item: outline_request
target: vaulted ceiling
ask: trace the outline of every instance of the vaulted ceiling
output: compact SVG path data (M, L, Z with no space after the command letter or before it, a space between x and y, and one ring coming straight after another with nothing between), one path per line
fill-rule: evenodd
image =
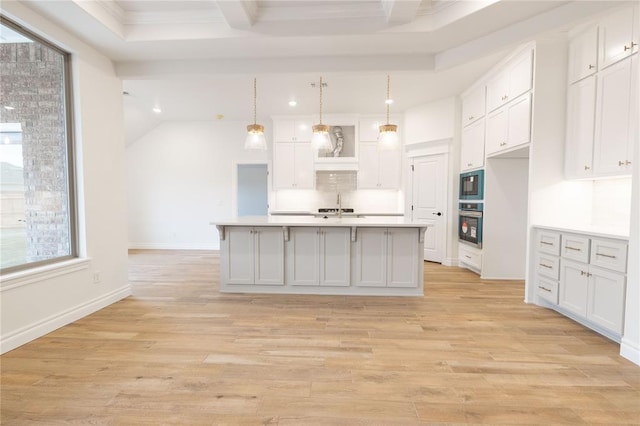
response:
M164 120L211 119L223 114L227 119L247 120L251 118L253 76L257 76L259 83L259 116L313 113L318 109L318 92L309 85L322 74L327 82L325 111L374 113L383 109L387 72L392 78L393 109L400 111L418 104L459 93L489 69L509 48L542 34L562 32L598 13L624 2L605 1L447 0L129 0L20 0L25 4L85 40L111 58L130 95L125 100L129 141L136 138L150 123ZM150 111L153 105L162 106L162 116L155 116ZM299 102L295 108L288 107L287 101L294 98Z

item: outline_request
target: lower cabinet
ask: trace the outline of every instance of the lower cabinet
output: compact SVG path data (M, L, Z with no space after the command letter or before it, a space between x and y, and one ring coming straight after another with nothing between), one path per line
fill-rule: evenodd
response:
M298 286L349 286L350 282L351 232L350 228L334 228L299 227L290 229L287 249L286 282L291 285Z
M536 293L539 302L544 301L544 306L549 306L585 325L615 340L619 339L623 333L626 284L627 256L627 242L623 240L569 232L556 232L542 229L536 231Z
M355 285L363 287L407 287L416 288L418 281L419 267L416 263L419 253L419 232L415 229L365 228L357 229L355 261Z
M226 277L226 284L247 285L284 285L284 245L283 232L281 228L265 227L228 227L225 232L226 256L222 261L223 273Z

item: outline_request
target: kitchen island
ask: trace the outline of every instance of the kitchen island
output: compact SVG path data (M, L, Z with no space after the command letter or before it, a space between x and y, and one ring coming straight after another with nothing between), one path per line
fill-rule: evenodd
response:
M398 217L333 217L325 218L303 217L259 216L214 222L220 235L221 263L221 291L233 293L327 294L340 295L417 296L423 295L423 259L424 237L428 224L414 222Z

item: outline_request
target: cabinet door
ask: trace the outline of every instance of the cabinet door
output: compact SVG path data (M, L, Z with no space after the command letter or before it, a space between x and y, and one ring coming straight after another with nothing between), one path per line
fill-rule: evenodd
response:
M295 187L295 143L291 142L279 142L274 144L273 171L273 185L274 189L290 189Z
M599 57L600 69L603 69L629 56L638 49L637 44L637 39L634 40L634 11L630 8L623 8L603 18L600 24L600 52Z
M314 159L314 152L313 148L309 142L304 143L295 143L294 158L294 187L297 189L313 189L315 180Z
M575 314L586 317L587 311L588 289L588 265L581 263L563 259L560 268L561 269L559 287L560 285L559 305Z
M474 123L462 129L461 150L461 170L464 171L472 169L479 168L484 166L484 150L485 124L484 120L479 120Z
M379 135L379 126L385 122L385 118L381 117L380 118L368 119L363 119L359 120L359 141L364 142L377 142Z
M396 287L413 288L417 287L419 266L416 261L422 262L422 256L418 256L419 246L419 237L418 232L414 229L387 229L387 287Z
M619 334L622 334L623 321L625 286L625 275L591 266L590 270L587 312L587 318L597 324Z
M312 137L312 121L308 119L298 119L293 122L294 128L294 137L296 142L310 142Z
M532 88L533 66L533 50L527 50L516 57L510 64L508 70L509 74L509 86L506 101L510 102L528 91Z
M627 157L630 140L631 117L630 112L631 104L632 60L624 60L606 69L600 73L597 94L596 128L594 146L594 172L601 175L622 174L631 173L627 163L632 160Z
M593 176L593 153L596 100L596 76L591 76L577 83L570 85L568 89L567 122L567 132L565 150L565 174L567 178L581 178Z
M361 142L359 148L359 167L357 176L358 186L359 189L374 189L378 188L379 180L379 157L377 143L375 142Z
M295 124L294 120L274 120L274 142L291 142L295 141L295 134L294 127L295 129Z
M319 279L320 286L350 286L351 245L350 228L320 228L320 247L319 268L320 272Z
M486 126L486 135L485 146L486 154L489 155L501 151L507 145L508 133L508 111L506 108L502 108L488 115Z
M507 139L505 149L511 148L529 143L531 139L531 95L528 94L516 100L508 105L508 124Z
M630 117L629 140L627 150L627 157L628 161L627 166L628 173L631 173L632 169L632 163L634 156L634 151L640 144L640 120L638 120L640 105L640 91L638 85L640 84L639 55L634 55L631 59L632 63L631 78L631 87L630 94L631 98ZM640 8L640 7L635 7L636 13ZM637 18L635 22L639 22Z
M401 164L402 160L401 155L401 149L394 149L390 150L378 150L378 189L399 189L401 177Z
M509 87L509 73L507 69L505 69L490 80L487 84L486 92L487 104L487 112L493 111L507 102Z
M483 85L475 89L467 94L462 100L462 127L466 126L474 122L484 116L485 112L486 94L486 87Z
M315 227L292 227L289 231L289 240L287 244L286 279L288 284L298 286L316 286L319 282L319 274L317 260L319 256L319 228Z
M260 228L255 228L253 232L254 236L254 283L260 285L284 285L284 238L282 228L262 227Z
M223 267L227 284L237 284L241 285L254 283L254 246L253 229L249 227L228 227L224 230L226 235L225 242L227 246L227 258Z
M598 26L593 26L576 35L569 43L569 83L573 83L582 79L595 73L597 69L598 45L597 46L598 36Z
M386 283L387 263L386 264L387 248L387 237L385 228L357 228L356 245L355 280L356 286L369 287L385 287Z

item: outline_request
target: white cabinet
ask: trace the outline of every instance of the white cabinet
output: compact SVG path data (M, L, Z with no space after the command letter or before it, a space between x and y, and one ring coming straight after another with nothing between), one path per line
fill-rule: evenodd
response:
M415 288L421 268L416 263L419 253L419 231L412 229L371 228L358 228L356 240L355 267L355 285L362 287L380 287Z
M274 145L273 170L273 185L274 189L313 189L315 176L314 165L314 152L310 143L292 142L276 142Z
M378 140L379 134L379 126L385 123L385 117L381 117L377 118L359 119L359 141L364 142L373 142Z
M485 120L477 120L477 121L467 126L462 129L461 148L461 171L465 171L473 169L484 167L485 133Z
M535 238L536 261L535 266L536 274L535 278L536 282L536 293L538 297L554 305L558 305L558 283L560 272L560 264L561 236L558 232L543 230L537 230Z
M637 116L632 116L632 111L637 111L638 97L636 88L638 79L638 54L619 62L599 73L599 79L597 91L594 148L594 173L599 176L629 174L632 170L633 145L637 142Z
M533 54L533 50L526 50L517 56L506 65L504 69L487 83L486 95L487 99L487 112L492 111L514 100L519 96L529 91L532 87Z
M488 115L487 122L485 148L487 156L521 146L529 143L531 138L531 94L529 93Z
M569 68L568 72L569 78L569 83L573 83L594 74L597 70L598 46L598 26L593 26L584 30L571 39L569 46Z
M562 234L562 252L560 261L559 306L565 310L585 320L589 326L595 326L595 330L611 333L616 336L620 336L623 329L627 257L627 243L623 241L592 237L580 234Z
M464 267L470 267L470 269L478 273L480 273L482 269L482 250L475 247L470 246L460 243L458 250L459 266Z
M282 228L258 227L228 227L225 231L225 237L224 241L226 257L222 261L223 273L225 277L223 281L231 285L284 285L284 241Z
M278 119L274 121L274 142L310 142L312 135L312 124L311 119Z
M358 189L398 189L400 185L401 157L401 149L389 150L381 150L376 142L361 142L359 146Z
M596 104L596 76L591 76L568 87L567 118L567 130L565 150L565 177L570 178L585 178L593 176L593 153Z
M639 32L638 6L621 9L603 18L600 23L600 42L599 57L600 69L603 69L629 56L638 51L638 30Z
M485 85L481 85L462 97L462 127L467 126L477 121L485 115L486 89Z
M288 284L296 286L350 286L350 255L351 251L350 228L337 228L297 227L290 230L287 246L286 280Z

